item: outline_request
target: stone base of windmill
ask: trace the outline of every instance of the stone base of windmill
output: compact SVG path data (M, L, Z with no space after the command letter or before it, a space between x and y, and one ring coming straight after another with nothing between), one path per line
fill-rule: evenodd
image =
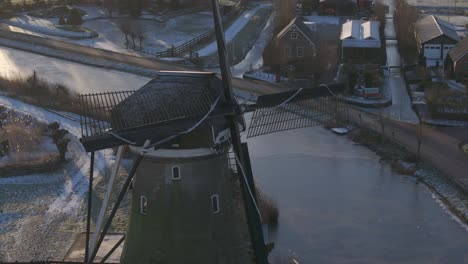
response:
M82 232L77 238L65 256L64 261L82 262L84 259L86 238L86 234ZM122 238L124 234L109 234L106 235L98 252L96 256L95 262L100 262L108 253L118 242ZM105 263L119 263L122 252L123 246L123 242L115 251L106 261Z

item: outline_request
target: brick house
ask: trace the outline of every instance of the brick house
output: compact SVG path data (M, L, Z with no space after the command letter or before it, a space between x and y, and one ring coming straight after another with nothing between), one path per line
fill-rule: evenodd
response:
M415 34L418 48L421 59L427 67L444 67L444 62L449 52L459 41L459 37L453 25L432 15L424 18L418 21L415 26Z
M280 65L282 70L286 69L287 67L294 66L296 73L307 73L307 69L314 63L314 59L316 56L316 40L315 42L316 35L314 32L316 28L314 23L304 21L300 18L296 17L284 28L277 34L272 43L274 52L274 54L270 54L270 56L275 58L269 58L270 64Z
M462 81L468 84L468 37L466 37L461 41L453 48L449 51L448 55L446 68L450 75L460 81Z

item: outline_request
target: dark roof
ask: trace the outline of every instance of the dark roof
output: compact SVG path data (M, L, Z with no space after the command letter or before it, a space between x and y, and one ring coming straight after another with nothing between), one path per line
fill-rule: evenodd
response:
M453 48L449 51L449 55L454 62L458 61L466 55L468 54L468 37L466 37L461 41Z
M305 37L312 43L314 42L315 35L313 31L306 25L305 24L302 18L296 17L287 25L287 26L280 31L276 37L276 41L282 38L291 28L296 27L298 28L300 32L302 32Z
M430 15L418 21L415 26L416 33L419 43L424 43L440 36L444 35L456 41L459 41L459 37L453 25L433 15Z
M128 129L145 126L178 119L202 116L208 112L211 106L221 93L220 79L211 73L186 73L182 74L162 73L156 78L151 81L120 102L111 112L112 128L119 130Z

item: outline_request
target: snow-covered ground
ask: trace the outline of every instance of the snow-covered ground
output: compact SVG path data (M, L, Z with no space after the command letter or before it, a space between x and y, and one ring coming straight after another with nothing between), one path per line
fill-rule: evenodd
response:
M128 23L136 30L142 30L144 33L143 46L146 52L154 53L166 50L174 45L177 46L185 42L190 40L212 28L213 24L213 20L211 15L204 12L199 13L189 14L171 18L163 23L145 19L134 20L122 18L92 20L84 22L84 26L98 33L99 37L89 40L71 41L75 43L119 52L137 54L136 52L126 49L125 44L125 35L119 30L119 23ZM139 49L139 40L136 38L136 44Z
M48 123L57 121L70 132L68 136L71 141L69 145L67 156L67 162L62 169L52 173L4 178L0 179L0 260L22 260L60 258L64 255L76 235L83 230L84 211L83 204L85 194L87 190L89 174L89 158L78 139L80 135L80 127L78 122L67 119L38 107L32 106L10 98L0 96L0 105L7 107L24 114L30 115L40 121ZM95 174L100 182L105 171L106 167L113 163L113 155L112 150L97 152L96 159Z
M448 85L451 89L452 89L462 92L466 92L467 90L466 91L466 86L464 84L456 82L457 81L452 80L448 80L446 81Z
M305 20L312 22L314 22L320 24L326 24L339 25L340 23L340 18L335 16L324 16L313 15L309 16L304 16Z
M58 18L43 18L33 17L26 14L23 14L16 17L12 18L8 20L2 20L3 23L12 26L21 28L30 31L44 34L53 36L80 39L91 38L96 37L96 33L89 31L78 32L65 30L57 28L56 26L58 23Z
M93 67L58 59L48 57L4 47L0 47L0 76L14 77L20 74L24 76L30 75L35 70L40 78L43 78L51 82L64 84L77 93L85 93L111 91L126 90L133 90L137 89L149 81L150 78L123 72Z
M276 75L272 73L269 73L261 71L256 71L248 73L247 73L242 76L247 79L251 79L263 81L271 83L276 83ZM285 77L281 76L281 82L286 82L288 79Z
M3 21L6 26L12 31L48 37L83 45L134 55L146 55L125 47L125 36L119 28L119 24L124 23L128 23L133 31L142 31L144 36L143 45L146 53L154 53L166 50L174 45L177 46L207 31L213 27L213 21L211 12L201 12L183 15L167 19L162 22L158 22L159 16L144 13L139 19L131 19L126 16L120 16L115 11L113 17L109 20L107 10L97 7L90 6L86 7L81 6L77 7L88 13L85 17L83 27L91 30L93 32L73 32L59 29L54 26L58 23L58 18L39 18L30 16L23 14L8 20ZM136 45L139 50L139 40L136 38ZM130 36L128 36L130 42L132 42Z
M263 66L263 53L273 36L274 30L274 24L273 22L274 18L274 14L272 14L266 24L259 37L251 49L242 61L232 67L232 72L233 76L238 78L242 78L245 73L249 71L256 70Z
M242 29L242 28L246 26L249 21L258 11L262 9L271 7L271 3L261 3L253 8L243 12L231 25L225 32L225 37L227 43L231 42L235 37ZM205 57L211 55L217 51L217 45L216 40L198 51L199 57Z

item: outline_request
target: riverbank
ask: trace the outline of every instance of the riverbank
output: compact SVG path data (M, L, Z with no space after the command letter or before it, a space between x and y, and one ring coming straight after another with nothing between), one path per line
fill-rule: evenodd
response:
M382 136L382 134L363 127L357 127L352 129L349 138L355 142L368 148L376 153L380 157L382 162L388 163L396 173L416 178L418 182L424 184L443 204L448 211L458 218L461 223L468 225L468 197L464 191L455 183L443 176L439 171L428 164L420 160L418 156L403 146L396 142L395 138Z

